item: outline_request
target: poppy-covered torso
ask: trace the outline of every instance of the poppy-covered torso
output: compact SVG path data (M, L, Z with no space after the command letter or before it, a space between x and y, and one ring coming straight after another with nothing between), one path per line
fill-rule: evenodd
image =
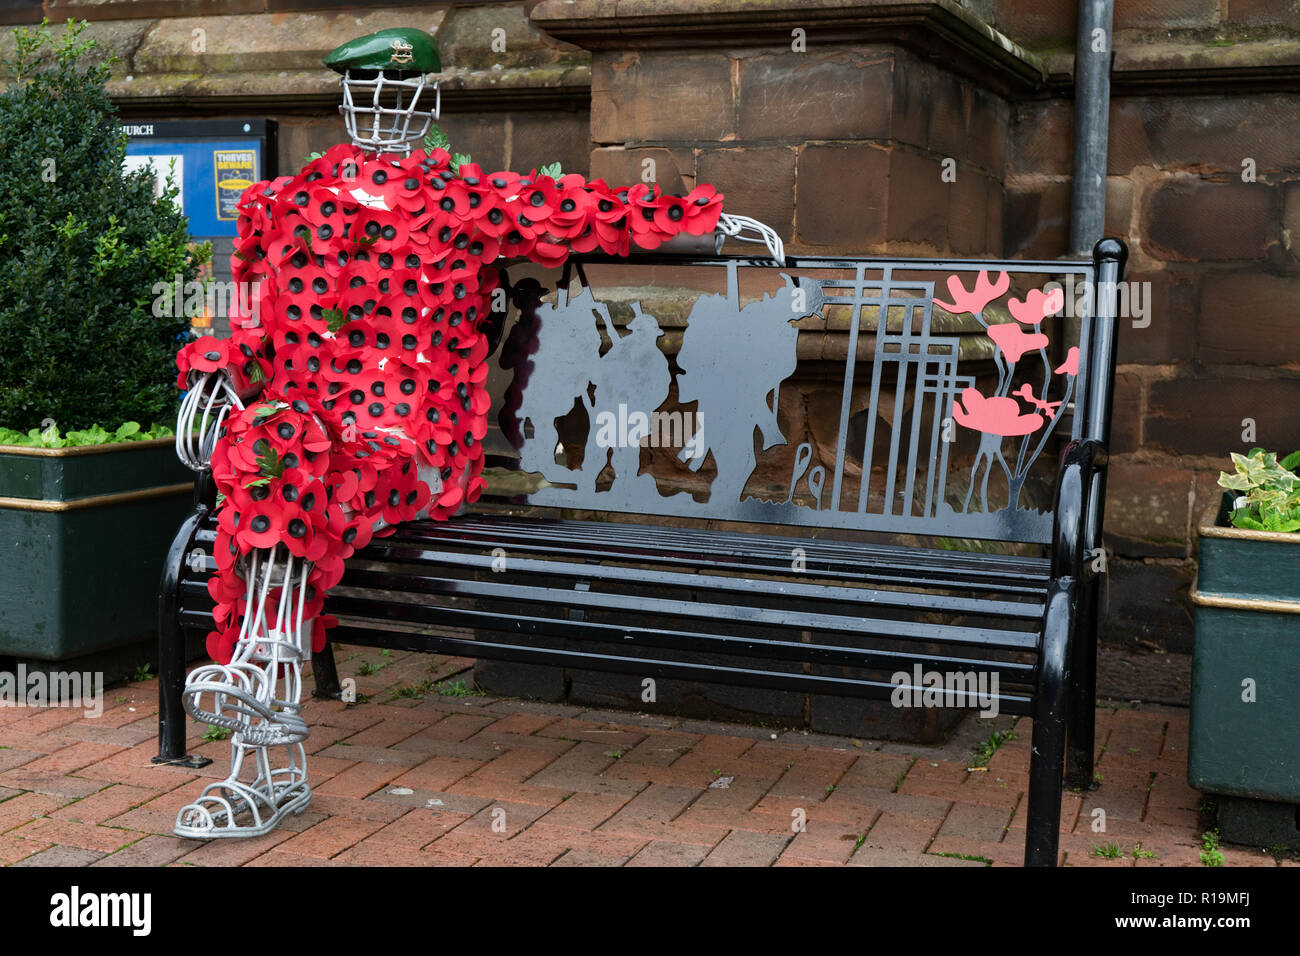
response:
M217 572L208 585L217 605L207 649L217 661L228 661L238 638L246 581L238 567L241 555L280 544L311 563L304 617L314 619L312 646L319 651L332 620L320 613L325 593L342 576L344 559L395 524L423 516L444 520L483 493L483 446L490 400L486 390L488 343L481 329L500 283L495 261L523 257L547 266L559 265L571 251L626 255L631 243L649 249L682 232L699 235L715 230L723 197L704 185L685 197L667 196L646 185L618 191L575 174L559 177L490 173L465 163L453 172L446 151L415 151L408 157L367 153L352 145L339 145L291 176L256 184L243 195L232 267L234 279L252 294L232 314L230 339L203 338L184 347L178 356L179 387L190 387L193 373L226 370L247 407L228 416L210 461L218 492Z

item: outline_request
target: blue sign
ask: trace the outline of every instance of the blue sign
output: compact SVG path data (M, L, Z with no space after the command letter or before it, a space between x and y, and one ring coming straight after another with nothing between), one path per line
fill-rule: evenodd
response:
M128 139L126 164L129 169L148 165L153 169L159 195L169 180L180 190L177 199L189 220L189 234L200 239L236 236L237 203L244 191L255 182L272 177L268 138L271 134L266 121L129 122L124 124Z

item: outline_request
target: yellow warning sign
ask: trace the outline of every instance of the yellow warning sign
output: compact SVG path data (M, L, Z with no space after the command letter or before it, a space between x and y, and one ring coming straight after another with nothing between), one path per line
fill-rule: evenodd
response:
M244 191L258 180L257 159L256 150L215 150L214 154L214 175L216 190L217 220L232 221L238 218L238 203Z

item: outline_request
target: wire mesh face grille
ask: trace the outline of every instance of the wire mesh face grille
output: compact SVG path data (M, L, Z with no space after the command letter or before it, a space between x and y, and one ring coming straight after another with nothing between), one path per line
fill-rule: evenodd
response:
M356 145L366 149L408 154L414 144L423 139L440 110L440 93L437 82L428 84L423 74L410 78L397 78L380 71L358 76L347 70L343 79L343 104L339 107L349 136ZM433 88L434 100L432 109L418 110L422 95L429 86Z

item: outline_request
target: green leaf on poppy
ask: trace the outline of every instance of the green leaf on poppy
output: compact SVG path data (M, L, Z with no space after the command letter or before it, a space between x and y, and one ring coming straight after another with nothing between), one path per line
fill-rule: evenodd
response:
M430 131L426 136L424 140L424 147L427 153L437 149L443 149L449 151L450 141L445 132L438 125L433 125Z
M322 311L322 315L326 321L328 330L332 333L337 333L346 322L346 317L344 311L338 308L330 308Z

